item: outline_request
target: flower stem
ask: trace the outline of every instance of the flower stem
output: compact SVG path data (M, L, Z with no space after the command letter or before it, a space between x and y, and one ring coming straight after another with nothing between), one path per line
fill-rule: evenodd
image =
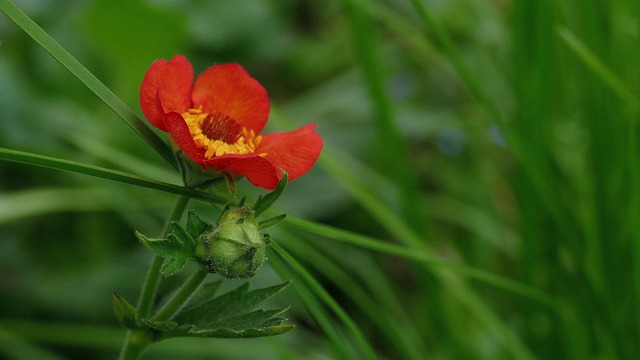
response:
M136 309L138 317L143 318L147 318L150 314L153 303L160 278L160 270L163 262L163 258L159 256L154 256L148 271ZM120 360L133 360L137 359L144 349L153 342L153 337L149 330L129 330L119 357ZM164 227L161 237L166 237L170 230L171 223L180 219L190 199L190 196L181 196L176 203Z
M170 319L186 302L197 289L205 278L208 273L203 267L199 267L187 280L182 286L164 306L153 316L152 320L157 321L165 321Z

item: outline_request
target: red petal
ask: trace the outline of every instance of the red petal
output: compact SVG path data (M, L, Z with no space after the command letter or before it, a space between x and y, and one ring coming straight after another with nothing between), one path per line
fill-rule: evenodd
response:
M195 83L192 96L193 104L197 106L202 105L205 112L212 113L219 112L229 116L239 124L253 130L258 133L262 130L267 121L270 106L268 95L265 89L238 64L223 64L210 67L198 77Z
M323 141L319 134L315 133L316 124L309 124L292 131L273 133L264 135L261 143L255 153L267 153L266 158L273 162L275 166L287 171L290 181L304 174L311 169L319 156L323 146Z
M140 105L143 112L148 121L155 126L164 131L168 131L162 120L162 115L158 112L157 99L157 94L160 93L161 106L165 113L173 111L181 113L192 107L190 98L194 75L192 66L184 56L180 55L176 55L168 62L163 59L155 61L150 67L145 75L141 86L140 95Z
M191 158L198 163L202 165L204 164L204 153L202 149L197 146L182 115L175 112L164 114L164 123L166 126L173 139L180 149Z
M225 155L205 160L205 164L220 172L224 172L233 174L246 176L251 183L257 186L268 190L272 190L277 186L281 173L273 163L266 159L255 154L248 154L244 155Z

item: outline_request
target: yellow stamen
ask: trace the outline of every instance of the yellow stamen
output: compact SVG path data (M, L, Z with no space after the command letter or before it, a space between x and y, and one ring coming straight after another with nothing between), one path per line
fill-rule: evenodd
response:
M262 140L262 135L256 135L253 130L249 130L244 127L238 132L234 121L227 116L222 114L211 114L203 112L201 105L200 107L190 109L182 114L188 126L193 139L197 146L205 151L204 157L207 159L228 154L247 154L254 153ZM267 153L261 153L257 155L264 157Z

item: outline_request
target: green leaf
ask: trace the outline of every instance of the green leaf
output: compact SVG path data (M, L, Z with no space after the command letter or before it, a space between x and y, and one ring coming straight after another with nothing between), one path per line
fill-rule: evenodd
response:
M59 62L93 92L149 144L168 162L176 168L176 161L172 151L161 138L157 135L118 97L77 60L14 4L10 1L6 0L0 0L0 10L4 13Z
M246 283L218 297L211 299L221 284L221 280L204 285L195 298L190 301L194 305L178 313L172 322L157 322L144 320L142 324L158 333L158 339L164 339L174 337L208 337L231 338L245 338L276 335L291 330L294 326L284 324L287 319L282 316L288 309L281 309L265 310L256 308L265 303L283 291L290 284L287 282L266 288L249 291L249 284Z
M194 240L198 238L210 225L204 221L196 215L194 211L189 211L188 213L187 220L186 231Z
M223 324L207 324L211 327L216 327L222 325L227 329L240 331L245 329L262 327L267 326L276 326L281 324L286 321L286 318L278 317L287 311L287 309L283 309L265 310L261 309L258 310L224 319Z
M187 263L191 258L187 256L177 256L175 257L167 257L161 268L161 273L165 276L169 276L177 273L182 270Z
M249 291L249 283L246 283L227 293L211 300L205 302L193 308L187 309L176 316L176 320L180 323L187 323L197 325L210 323L223 324L222 320L247 312L261 305L276 296L286 288L290 283L286 282L278 285L266 288Z
M242 331L227 329L190 330L185 328L181 331L166 332L166 338L183 336L194 337L219 338L251 338L278 335L287 332L295 327L292 325L276 325L262 328L255 328L240 330Z
M222 204L228 202L228 199L218 195L179 186L159 181L142 178L138 176L119 171L57 158L26 152L4 148L0 148L0 160L4 160L53 169L88 175L157 190L180 195L187 195L196 198Z
M271 207L280 196L284 190L288 182L288 174L283 171L283 176L274 190L268 193L264 196L260 196L257 200L254 206L254 209L256 217Z
M136 231L136 235L144 245L157 255L166 257L165 262L162 267L162 273L166 276L177 273L179 271L185 266L188 261L194 258L194 244L193 247L189 244L189 240L184 238L185 232L177 236L173 233L169 234L166 239L151 239Z
M136 319L136 310L134 306L133 306L118 294L114 292L112 295L112 298L115 314L118 321L121 324L125 327L130 329L139 327L138 323Z
M610 88L617 93L620 97L626 101L636 110L640 110L640 103L636 95L634 95L619 77L605 65L603 61L596 56L586 45L567 28L561 27L556 29L556 31L569 47L585 64L591 71L595 74Z
M289 309L261 310L263 309L226 318L223 323L216 324L212 323L200 326L192 325L185 325L172 329L163 332L162 338L177 337L205 337L228 338L244 338L268 336L277 335L293 329L294 325L283 325L287 319L281 316Z
M170 225L171 232L170 236L174 236L175 238L185 250L187 252L192 256L195 253L196 243L192 236L180 225L176 222L172 222Z
M259 222L259 227L262 229L272 226L280 222L286 218L287 214L283 214L267 219L263 221Z

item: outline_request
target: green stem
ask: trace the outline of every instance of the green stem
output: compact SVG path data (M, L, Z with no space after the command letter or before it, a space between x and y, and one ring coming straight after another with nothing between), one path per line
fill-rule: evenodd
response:
M137 306L137 315L141 318L147 318L150 314L153 303L160 278L160 270L163 262L163 258L155 255L149 268ZM137 359L144 349L151 344L153 340L153 336L149 330L130 330L128 332L119 357L120 360L133 360ZM180 219L190 199L188 196L181 196L176 203L164 227L161 237L166 237L170 230L171 223Z
M187 280L182 286L152 318L155 321L164 321L168 320L183 306L204 280L208 273L203 267L199 267Z

